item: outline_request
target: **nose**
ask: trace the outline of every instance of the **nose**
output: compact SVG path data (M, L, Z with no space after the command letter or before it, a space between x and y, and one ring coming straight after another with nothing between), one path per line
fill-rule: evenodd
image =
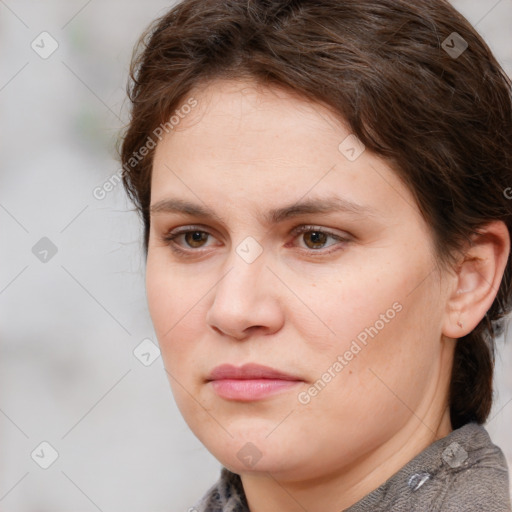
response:
M250 263L246 262L233 248L233 253L227 262L227 269L214 289L214 298L206 316L207 325L218 333L238 340L242 340L258 332L262 335L274 333L282 327L283 319L283 313L277 292L279 288L279 281L267 267L267 263L264 252L254 261Z

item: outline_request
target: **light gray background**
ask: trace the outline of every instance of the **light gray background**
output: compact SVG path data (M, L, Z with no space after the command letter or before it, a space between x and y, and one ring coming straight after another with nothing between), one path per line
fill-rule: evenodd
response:
M120 129L126 121L125 84L133 44L147 24L173 4L163 0L132 1L110 0L0 0L0 235L0 512L121 511L186 511L217 480L220 465L189 431L173 400L160 357L146 367L132 353L145 338L156 340L146 308L140 226L120 184L101 201L92 192L119 170L113 147ZM480 31L506 69L512 75L512 0L458 0L453 3ZM497 400L487 427L495 443L502 447L512 468L512 413L511 336L506 345L501 341L497 370ZM60 46L48 59L41 58L30 46L43 30L49 32ZM48 237L57 248L57 254L44 264L31 251L42 237ZM38 448L43 440L51 444L60 455L48 469L42 469L30 456L42 463L49 458L48 448Z

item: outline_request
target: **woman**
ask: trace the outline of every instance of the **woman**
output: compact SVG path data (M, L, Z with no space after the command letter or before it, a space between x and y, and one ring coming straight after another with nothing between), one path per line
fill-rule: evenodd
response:
M492 443L483 425L491 408L495 336L502 330L500 319L510 311L512 203L506 189L512 184L512 120L511 83L477 32L444 0L424 0L412 3L400 0L184 0L156 22L143 37L132 64L132 115L121 149L124 185L143 219L148 305L176 402L191 430L223 466L219 479L190 511L213 511L510 511L507 465L502 451Z

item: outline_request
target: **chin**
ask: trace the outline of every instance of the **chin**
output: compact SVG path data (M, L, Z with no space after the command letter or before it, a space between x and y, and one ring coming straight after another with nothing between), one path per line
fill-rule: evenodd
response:
M271 460L263 455L260 459L256 458L253 462L241 462L237 457L218 458L219 462L230 471L237 474L250 474L255 475L260 474L265 475L269 473L274 476L278 475L283 472L290 476L290 470L293 472L292 468L283 467L282 457L276 457L277 454L274 454Z
M279 446L264 438L268 432L259 436L253 435L247 435L243 432L230 430L233 436L227 439L227 435L223 436L216 435L214 439L199 438L201 442L205 445L210 453L223 465L235 473L246 472L277 471L282 470L283 457Z

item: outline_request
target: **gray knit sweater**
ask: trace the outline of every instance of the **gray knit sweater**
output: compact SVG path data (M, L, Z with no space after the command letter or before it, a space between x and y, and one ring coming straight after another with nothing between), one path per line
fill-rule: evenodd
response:
M509 492L509 478L506 460L500 448L494 445L484 427L475 423L469 423L430 445L389 479L344 512L512 512ZM212 486L197 504L192 508L190 512L250 512L239 475L232 473L223 467L218 482Z

